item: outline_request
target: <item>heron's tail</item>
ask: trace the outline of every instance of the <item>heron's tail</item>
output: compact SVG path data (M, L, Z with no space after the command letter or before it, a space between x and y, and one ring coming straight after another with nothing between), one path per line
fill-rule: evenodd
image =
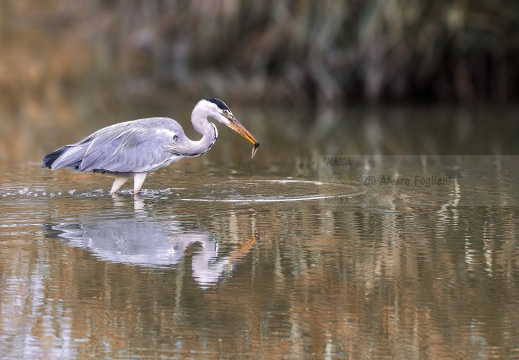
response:
M47 155L43 158L43 161L42 168L52 168L53 163L67 150L67 146L64 146Z
M43 161L42 168L58 169L64 167L72 167L78 169L84 155L85 149L80 147L67 145L60 148L49 154L44 157Z

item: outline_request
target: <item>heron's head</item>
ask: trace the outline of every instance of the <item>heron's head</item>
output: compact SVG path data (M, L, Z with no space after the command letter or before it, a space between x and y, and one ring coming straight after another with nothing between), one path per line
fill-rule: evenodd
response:
M203 102L203 106L207 108L209 112L209 115L213 117L220 122L226 125L238 133L253 144L255 145L252 151L252 157L256 152L257 148L259 147L259 143L254 137L234 116L231 111L224 102L220 100L215 98L202 100L199 104Z

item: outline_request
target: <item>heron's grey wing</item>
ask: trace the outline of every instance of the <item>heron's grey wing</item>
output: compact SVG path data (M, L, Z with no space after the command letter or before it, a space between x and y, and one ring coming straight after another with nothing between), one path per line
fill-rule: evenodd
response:
M181 158L174 156L167 150L167 146L184 136L182 129L176 121L166 118L151 118L118 124L101 130L93 135L79 167L79 171L101 170L113 172L148 172L166 165Z
M100 133L105 131L109 128L104 128L87 137L76 143L63 146L45 157L43 161L43 167L48 167L54 170L65 167L71 167L78 169L92 140Z

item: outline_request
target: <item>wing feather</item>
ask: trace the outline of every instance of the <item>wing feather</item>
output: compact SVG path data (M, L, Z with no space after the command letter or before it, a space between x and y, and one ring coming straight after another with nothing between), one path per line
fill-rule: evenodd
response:
M180 156L173 156L167 149L173 142L185 136L181 126L174 120L167 118L150 118L117 124L104 128L75 144L69 145L67 150L52 164L52 169L79 164L78 171L90 171L94 170L112 172L148 172L159 168L181 158Z

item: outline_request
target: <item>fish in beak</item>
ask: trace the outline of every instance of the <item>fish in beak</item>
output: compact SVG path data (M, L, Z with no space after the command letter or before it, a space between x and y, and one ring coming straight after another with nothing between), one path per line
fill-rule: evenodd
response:
M231 114L227 117L228 121L227 125L232 129L249 141L254 145L251 158L254 157L255 154L260 144L254 137L236 118Z

